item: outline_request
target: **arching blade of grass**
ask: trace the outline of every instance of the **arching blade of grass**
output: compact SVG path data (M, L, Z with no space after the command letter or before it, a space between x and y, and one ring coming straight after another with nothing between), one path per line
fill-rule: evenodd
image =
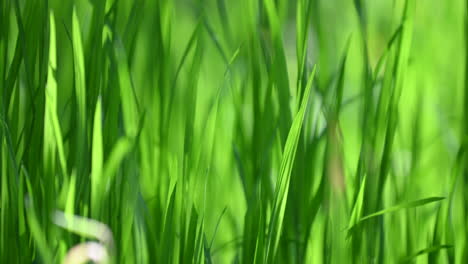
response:
M427 204L441 201L445 199L445 197L429 197L431 198L427 198L409 202L399 204L383 210L365 216L359 219L355 224L348 228L348 231L350 231L354 228L359 224L363 222L372 218L386 214L392 213L403 209L413 208L422 206Z
M440 251L444 249L452 249L453 247L453 245L434 245L418 251L410 256L403 258L401 262L404 263L411 263L416 258L422 255L429 254Z
M298 112L295 117L289 133L287 139L284 149L284 151L277 183L273 205L273 210L270 216L270 225L268 229L268 238L266 244L266 263L272 263L275 258L281 235L283 218L286 205L290 179L296 151L303 122L309 99L311 89L315 73L315 67L310 74L308 82L302 102Z

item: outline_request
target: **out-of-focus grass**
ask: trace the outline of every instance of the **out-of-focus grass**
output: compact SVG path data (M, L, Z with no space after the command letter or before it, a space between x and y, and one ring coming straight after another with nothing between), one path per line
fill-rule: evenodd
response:
M0 2L0 263L60 263L74 254L97 254L104 247L111 263L468 263L468 194L467 139L468 97L467 66L468 50L467 1L369 0L155 0L90 0L80 1L5 0Z

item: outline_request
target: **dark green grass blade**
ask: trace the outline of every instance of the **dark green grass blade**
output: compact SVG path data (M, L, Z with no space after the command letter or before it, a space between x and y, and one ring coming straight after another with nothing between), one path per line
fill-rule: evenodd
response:
M423 255L429 254L440 251L444 249L452 249L453 247L453 245L434 245L418 251L413 254L412 255L402 259L401 263L411 263L416 258Z
M173 252L172 248L174 245L175 237L173 232L176 224L174 220L175 218L175 200L177 187L176 185L173 189L169 199L168 206L166 210L164 223L164 227L162 237L163 242L161 248L161 263L172 263L174 260L174 256L175 252Z

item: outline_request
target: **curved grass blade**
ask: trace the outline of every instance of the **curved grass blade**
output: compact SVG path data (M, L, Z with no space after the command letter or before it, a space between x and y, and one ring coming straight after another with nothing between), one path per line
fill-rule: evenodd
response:
M282 229L282 225L285 211L291 176L291 172L293 167L296 151L298 144L303 122L309 99L311 89L315 73L315 66L310 75L303 99L299 110L295 117L286 141L278 179L276 189L272 212L270 218L270 223L267 242L266 243L266 259L267 263L271 263L275 257L276 253L278 247Z
M351 230L364 221L365 221L372 218L386 214L395 212L404 209L412 208L422 206L427 204L441 201L445 199L445 197L429 197L431 198L427 198L409 202L403 203L371 214L363 217L358 220L354 225L349 228L349 230Z
M122 108L123 118L125 131L127 136L132 137L136 137L138 130L138 103L136 95L134 89L128 65L128 62L123 45L120 39L116 36L114 43L114 48L117 67L118 71L118 77L120 89L120 93Z
M442 244L444 245L436 245L428 247L424 249L420 250L413 254L405 258L403 258L401 262L404 263L414 261L415 258L419 256L432 253L437 252L444 249L452 249L453 247L453 245L448 245Z
M122 161L127 155L131 151L133 144L132 140L125 138L120 138L117 142L113 148L108 159L105 164L103 170L103 177L107 182L106 188L108 188L118 169Z
M349 230L351 231L352 227L356 225L359 221L363 210L365 201L364 202L364 197L366 185L366 176L364 176L358 193L356 199L354 203L354 206L351 214L349 226L350 226ZM347 235L348 239L351 234L351 232L347 232L349 233Z

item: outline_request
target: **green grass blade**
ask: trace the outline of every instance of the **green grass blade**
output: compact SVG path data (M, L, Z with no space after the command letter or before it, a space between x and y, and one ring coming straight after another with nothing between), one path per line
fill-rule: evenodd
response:
M114 49L116 60L116 64L118 71L118 76L120 91L120 95L123 100L121 101L125 131L128 137L135 137L138 131L138 122L139 118L138 113L138 105L131 78L130 72L128 68L127 58L125 52L123 45L118 37L114 42Z
M429 254L440 251L444 249L452 249L453 247L453 245L434 245L418 251L410 256L403 258L402 263L406 263L414 261L414 259L422 255Z
M63 175L67 175L67 166L60 124L57 112L57 82L55 77L57 69L57 62L55 18L52 12L50 14L50 33L48 74L45 92L46 94L45 103L46 111L45 109L44 142L44 158L50 167L46 173L53 173L53 168L55 164L55 151L58 151L59 162Z
M83 51L82 43L81 30L79 20L77 15L76 8L74 8L72 18L72 40L73 44L74 64L75 84L75 88L76 98L78 110L78 122L80 130L80 133L83 133L86 126L86 94L85 71Z
M412 208L419 207L427 204L441 201L445 199L445 197L429 197L431 198L426 198L414 201L399 204L383 210L367 215L359 219L354 225L350 227L350 229L354 228L357 225L365 221L375 217L399 211L403 209L407 209Z
M101 100L98 100L96 107L94 118L93 135L92 155L91 176L91 209L93 218L96 218L98 216L100 209L100 201L103 189L103 180L102 176L103 172L103 152L102 129L102 113Z
M27 171L23 168L24 173L26 181L26 185L28 192L28 196L25 200L26 216L27 221L31 234L32 238L35 240L43 261L47 263L52 263L52 253L48 247L48 244L46 240L46 236L43 231L36 215L35 208L34 209L35 202L33 188L28 175Z
M305 114L309 100L310 93L315 73L315 67L310 74L308 82L302 102L298 112L295 117L288 136L285 146L275 193L275 197L273 205L273 210L270 217L270 223L268 237L266 259L267 262L271 263L276 256L276 252L279 244L282 228L282 226L289 188L289 184L296 151L300 135Z
M103 180L105 180L108 189L109 185L113 180L123 160L130 152L133 146L133 142L127 138L120 138L117 142L110 153L109 157L106 161L103 168Z

